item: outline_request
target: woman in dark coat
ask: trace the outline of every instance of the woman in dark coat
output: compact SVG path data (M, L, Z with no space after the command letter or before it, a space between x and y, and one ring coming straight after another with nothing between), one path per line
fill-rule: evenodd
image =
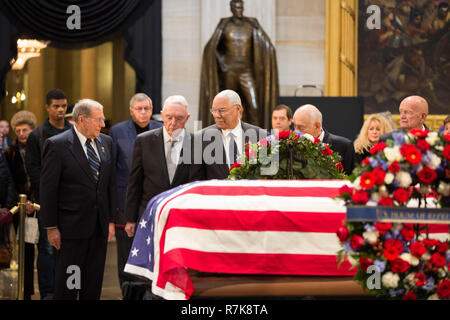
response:
M28 200L30 197L30 180L27 174L25 164L25 150L26 142L30 133L36 128L36 118L34 114L28 111L20 111L11 118L11 125L17 137L10 146L6 150L5 155L17 190L16 199L19 194L26 194ZM24 299L29 301L34 293L34 262L35 248L34 244L25 243L25 264L24 287ZM17 233L19 222L19 214L14 214L14 226ZM27 208L27 213L31 215L34 211L30 204Z

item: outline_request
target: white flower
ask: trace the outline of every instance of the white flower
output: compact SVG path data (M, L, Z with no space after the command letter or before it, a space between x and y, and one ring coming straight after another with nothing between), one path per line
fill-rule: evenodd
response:
M379 232L377 231L367 231L363 233L363 237L369 244L373 244L377 242L379 236Z
M439 151L443 151L444 150L444 146L440 145L436 146L435 149Z
M371 195L371 200L373 200L373 201L377 202L379 201L381 197L380 193L376 192L373 192Z
M442 194L444 196L449 196L450 194L450 184L446 183L443 181L441 181L439 185L437 190L439 194Z
M387 189L385 185L383 185L379 187L379 192L381 196L387 196L388 194L388 193ZM391 175L393 176L392 173Z
M431 159L428 165L431 169L435 170L439 167L441 163L441 159L433 153L432 154Z
M447 271L449 271L444 268L446 267L437 269L437 276L440 278L445 278L447 274Z
M305 133L304 135L303 133L303 137L308 138L306 139L310 140L313 144L315 140L313 136L309 134Z
M396 174L396 179L398 182L400 187L406 188L410 186L412 182L412 179L409 173L405 171L401 171Z
M398 287L398 284L400 280L400 278L398 274L394 274L393 272L386 272L382 277L382 282L385 287L390 288L394 288L394 289Z
M411 265L413 266L417 266L419 263L419 259L408 253L404 253L400 255L400 259L401 259L407 262Z
M385 178L384 182L389 185L390 184L393 182L394 178L395 178L393 174L389 172L389 174L388 172L385 176Z
M359 190L363 188L360 186L360 177L359 177L354 181L353 185L354 183L354 186L355 190Z
M427 300L440 300L439 296L436 294L432 294L434 295L429 296Z
M415 278L416 273L411 273L407 275L404 280L406 284L407 283L410 286L415 286L416 284L416 282L414 276Z
M400 162L402 159L402 155L401 155L399 146L398 146L391 147L387 147L384 149L384 153L389 162L393 162L395 161Z
M426 138L425 137L426 142L427 142L432 146L433 146L437 143L436 142L440 140L438 134L439 133L432 131L434 132L429 132Z

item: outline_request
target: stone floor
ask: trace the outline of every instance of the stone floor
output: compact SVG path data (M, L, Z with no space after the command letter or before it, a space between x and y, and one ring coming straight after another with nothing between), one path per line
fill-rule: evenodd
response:
M102 292L101 300L121 300L122 298L117 273L116 252L116 243L113 239L108 245ZM15 300L17 296L17 266L14 259L11 265L12 269L6 269L0 270L0 300ZM35 267L34 286L35 293L32 297L32 300L39 300L40 298L37 280L37 271ZM16 252L13 257L13 260L16 256Z

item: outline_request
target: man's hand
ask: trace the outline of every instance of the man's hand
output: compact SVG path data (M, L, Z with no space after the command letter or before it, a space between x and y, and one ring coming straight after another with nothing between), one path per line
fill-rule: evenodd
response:
M127 222L125 228L126 234L127 232L128 237L133 237L135 233L136 223Z
M115 234L115 223L111 222L109 224L108 243L114 236Z
M26 203L26 212L28 215L32 214L35 210L33 206L31 201L28 200Z
M52 229L47 229L47 236L49 243L53 246L58 250L61 248L61 235L58 228L50 228Z

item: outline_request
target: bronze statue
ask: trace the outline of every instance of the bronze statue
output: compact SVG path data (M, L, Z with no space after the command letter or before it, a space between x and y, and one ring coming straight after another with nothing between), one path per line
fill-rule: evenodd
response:
M204 48L201 75L200 104L199 117L204 128L214 122L210 110L214 96L223 89L231 89L238 92L243 102L244 111L242 117L244 121L265 128L270 128L271 118L271 109L277 105L279 88L276 56L275 49L269 38L256 19L243 16L243 0L230 0L230 6L233 16L221 19L213 35Z

